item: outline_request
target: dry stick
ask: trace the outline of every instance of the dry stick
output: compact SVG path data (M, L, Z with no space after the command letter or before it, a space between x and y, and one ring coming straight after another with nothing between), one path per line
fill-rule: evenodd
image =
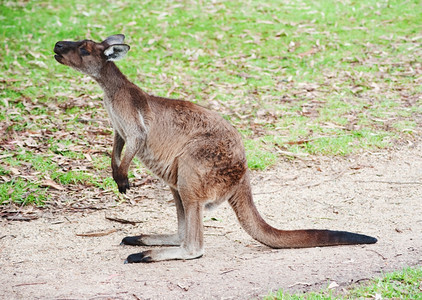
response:
M312 284L313 283L301 282L297 282L293 284L288 286L290 288L297 285L311 286Z
M394 184L401 184L418 185L422 185L422 182L401 182L391 181L373 180L356 180L353 182L358 183L377 183Z
M303 154L295 153L287 151L285 151L279 148L280 147L275 147L277 150L277 152L283 155L297 158L302 160L306 160L307 161L312 160L312 159L308 157L307 158L308 154Z
M119 223L135 225L138 223L143 223L143 221L133 221L117 217L105 216L106 219L112 221L119 222Z
M14 285L13 287L25 286L32 285L38 285L47 284L47 282L36 282L34 283L25 283Z
M14 216L7 216L6 219L10 221L30 221L35 220L39 218L39 216L35 215L16 215Z
M99 237L108 235L118 231L117 229L110 229L112 230L96 232L86 233L76 234L77 236L88 237Z
M355 284L361 282L362 281L373 280L370 278L360 278L362 279L358 279L354 281Z
M387 258L380 253L376 251L371 249L367 249L367 250L375 253L380 256L383 260L387 260Z
M237 269L230 269L225 271L224 271L219 274L222 275L223 275L236 270Z
M132 296L134 296L136 300L141 300L141 298L140 298L135 294L133 292Z

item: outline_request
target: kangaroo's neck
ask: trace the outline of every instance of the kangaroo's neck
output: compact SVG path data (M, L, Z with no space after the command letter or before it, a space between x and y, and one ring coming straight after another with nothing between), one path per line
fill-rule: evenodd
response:
M140 120L143 128L151 121L151 110L148 101L148 94L127 79L126 77L113 62L107 62L100 72L98 77L93 77L99 84L105 93L104 102L108 110L113 108L112 102L130 101L130 103L134 109L136 108L142 116L142 120ZM128 111L120 111L119 114L127 115Z
M111 62L107 62L100 72L98 76L94 78L99 84L109 98L113 99L115 94L121 89L134 85L126 77L118 68L114 63L110 61Z

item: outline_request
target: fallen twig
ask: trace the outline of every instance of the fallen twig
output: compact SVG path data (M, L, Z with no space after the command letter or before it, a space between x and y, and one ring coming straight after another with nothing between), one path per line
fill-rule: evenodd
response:
M129 220L117 217L105 216L106 219L112 221L119 222L119 223L135 225L139 223L141 223L144 221L137 221Z
M294 286L299 285L311 286L312 284L311 283L301 282L297 282L293 284L288 286L289 288Z
M367 250L375 253L380 256L383 260L387 260L387 258L378 252L374 250L370 249Z
M132 296L137 300L141 300L141 298L140 298L135 294L133 292Z
M117 229L110 229L112 230L102 231L92 232L86 233L76 234L77 236L90 237L99 237L108 235L118 231Z
M237 269L230 269L225 271L224 271L219 274L221 275L226 274L236 270Z
M15 287L24 286L33 285L38 285L47 284L47 282L35 282L33 283L23 283L12 286Z
M37 214L33 213L23 213L23 214L20 212L2 212L1 214L0 212L0 217L2 217L10 221L29 221L34 220L39 218L39 216Z
M394 184L400 184L407 185L405 184L412 185L422 185L422 182L402 182L392 181L374 180L356 180L353 182L360 183L377 183Z
M361 282L361 281L365 281L372 280L371 278L360 278L362 279L358 279L354 281L355 284Z

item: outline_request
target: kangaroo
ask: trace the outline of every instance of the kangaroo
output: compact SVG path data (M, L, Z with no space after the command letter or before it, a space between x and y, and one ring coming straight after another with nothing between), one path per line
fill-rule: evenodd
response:
M92 77L100 85L104 92L104 105L109 115L114 132L114 140L111 158L112 175L121 193L125 193L130 187L128 179L128 170L135 154L147 168L168 184L173 195L177 212L178 224L177 233L171 234L130 236L123 239L121 244L126 245L157 246L167 246L129 255L124 263L153 262L167 260L200 258L204 253L203 236L203 210L227 201L234 210L241 225L251 237L272 248L294 248L377 243L376 238L365 235L343 231L321 230L279 230L269 225L260 215L253 201L245 152L241 136L233 126L218 114L203 107L186 101L169 99L155 96L146 93L123 75L114 62L123 58L131 48L124 41L125 36L117 33L98 43L90 40L57 42L54 48L55 58L59 63L73 68Z

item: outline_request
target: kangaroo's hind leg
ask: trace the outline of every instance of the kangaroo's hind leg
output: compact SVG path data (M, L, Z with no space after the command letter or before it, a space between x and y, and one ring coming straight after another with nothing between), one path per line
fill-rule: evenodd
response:
M185 230L185 214L183 204L180 197L179 192L175 189L171 188L175 203L177 212L178 228L178 232L174 234L163 234L151 235L145 234L137 236L130 236L126 237L122 240L121 245L147 246L180 246L184 238Z
M201 257L204 251L203 240L203 203L200 201L196 201L188 196L181 195L185 216L184 231L184 237L182 242L179 247L169 247L149 250L139 253L132 254L128 256L126 263L152 262L165 260L186 259L193 259Z

